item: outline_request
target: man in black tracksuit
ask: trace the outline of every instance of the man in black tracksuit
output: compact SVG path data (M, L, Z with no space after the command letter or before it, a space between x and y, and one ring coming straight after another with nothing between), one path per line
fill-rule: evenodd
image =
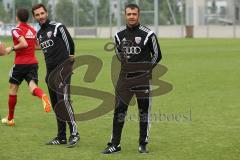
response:
M152 76L152 70L157 64L161 59L161 53L157 38L155 34L151 30L144 26L140 25L139 20L139 7L134 4L130 4L125 7L125 13L127 24L126 26L116 33L115 38L116 49L115 51L118 57L121 62L121 69L119 77L116 88L116 101L113 120L113 128L112 133L111 140L108 144L108 147L101 153L108 154L120 151L121 150L120 143L122 130L129 103L135 93L137 99L138 106L139 112L140 130L139 143L139 153L148 153L146 146L148 142L148 138L150 126L151 93L150 82L149 82Z
M48 13L44 5L38 4L32 7L32 12L34 17L39 23L41 27L37 34L37 38L40 46L44 54L45 58L47 71L46 80L52 104L57 117L58 133L57 137L53 139L46 144L50 145L67 144L66 133L66 120L69 126L70 132L69 142L66 147L71 147L75 146L80 139L79 134L77 130L77 126L75 121L73 109L70 100L70 94L69 96L70 89L70 85L72 70L72 66L74 62L74 43L69 33L64 25L48 20Z

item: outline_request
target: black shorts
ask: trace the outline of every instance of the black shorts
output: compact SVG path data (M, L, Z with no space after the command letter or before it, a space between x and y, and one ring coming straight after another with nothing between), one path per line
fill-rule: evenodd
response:
M14 65L9 74L9 83L20 85L23 80L26 80L28 84L29 84L32 79L37 85L38 83L38 64L14 64Z

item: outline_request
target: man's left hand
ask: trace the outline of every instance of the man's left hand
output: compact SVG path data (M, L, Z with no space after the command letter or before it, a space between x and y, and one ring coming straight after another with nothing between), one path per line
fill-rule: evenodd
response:
M69 59L72 61L74 61L74 57L75 59L74 55L69 55Z

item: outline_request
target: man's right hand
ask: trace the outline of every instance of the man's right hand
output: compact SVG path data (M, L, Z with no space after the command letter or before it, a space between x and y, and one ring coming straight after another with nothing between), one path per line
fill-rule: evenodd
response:
M0 56L1 56L5 55L5 51L4 44L0 42Z
M7 47L5 50L5 54L10 54L12 50L12 47Z

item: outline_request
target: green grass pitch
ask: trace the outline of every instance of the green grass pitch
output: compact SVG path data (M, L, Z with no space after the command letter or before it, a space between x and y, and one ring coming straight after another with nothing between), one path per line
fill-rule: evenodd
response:
M152 113L155 117L152 121L151 126L149 147L150 153L146 155L141 155L137 152L139 129L136 115L137 109L136 105L129 107L128 120L125 125L122 136L122 152L111 155L103 155L99 152L104 149L110 137L112 126L112 112L88 121L78 121L77 123L81 138L79 145L75 148L69 149L62 146L47 146L43 144L56 135L56 123L54 113L45 113L40 100L30 95L25 81L21 86L18 96L18 102L16 107L15 116L16 127L9 127L0 125L0 160L6 160L10 159L19 160L74 160L78 159L87 160L116 160L120 159L157 160L240 160L240 85L239 81L240 73L239 69L240 63L240 50L239 39L160 39L160 43L163 56L161 63L168 68L168 72L161 77L160 79L170 83L174 86L173 90L167 94L153 98ZM107 52L102 48L106 43L112 41L107 39L75 39L76 49L76 55L92 55L98 57L103 63L102 68L95 82L91 83L84 82L83 78L85 74L87 67L83 66L75 70L75 74L73 75L72 84L107 92L114 93L114 89L111 79L111 62L114 52ZM0 116L4 117L7 113L8 87L8 74L13 62L14 54L0 58L0 100ZM92 110L101 103L101 100L83 96L73 95L72 99L74 107L76 113L81 113ZM39 85L47 92L45 81L45 65L43 55L40 51L36 53L40 63L39 72ZM8 45L11 45L11 38L8 39L0 39Z

